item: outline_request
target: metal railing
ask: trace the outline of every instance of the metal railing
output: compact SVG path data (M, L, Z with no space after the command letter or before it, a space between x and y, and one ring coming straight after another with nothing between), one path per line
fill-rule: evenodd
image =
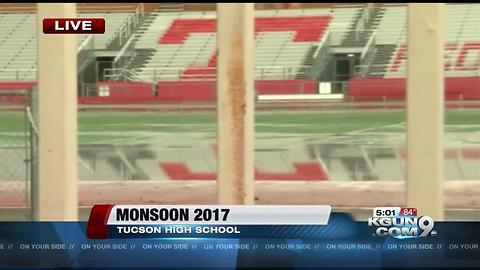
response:
M160 80L215 80L216 76L216 67L195 67L195 74L189 74L185 72L188 68L183 67L181 68L143 68L141 73L125 68L121 68L105 69L103 75L104 80L112 81L113 80L126 80L152 82ZM265 67L255 67L255 78L260 79L280 79L311 78L312 70L312 66L297 66L285 67L281 66Z
M375 37L375 33L372 33L372 34L369 39L364 49L361 54L361 59L368 57L368 55L372 50L373 47L374 49L376 44L375 40L376 41Z
M372 34L369 39L360 56L360 65L368 67L363 71L362 76L364 76L365 75L373 59L376 52L376 38L375 33L372 33Z
M357 22L356 28L355 28L357 32L360 31L362 31L366 29L366 26L370 19L373 13L374 5L373 3L367 3L365 7L363 9L359 19Z
M97 87L96 83L85 83L81 82L79 85L80 89L80 97L84 97L95 96L97 95Z
M89 35L82 43L77 49L77 62L78 68L77 72L79 73L83 71L94 58L95 60L94 52L95 48L95 44L93 35Z
M313 57L314 65L313 63L312 71L314 72L313 76L316 78L320 78L325 69L329 66L331 56L330 51L331 46L330 45L331 32L327 31L319 44L317 49L314 54Z
M113 68L109 69L104 69L103 73L103 77L105 81L116 81L120 80L135 81L139 81L150 82L154 81L151 78L142 76L135 71L130 69L124 68Z
M132 35L115 57L113 63L113 67L118 68L124 68L128 66L128 65L133 59L136 55L135 49L135 45L133 41L134 40L134 36Z
M353 46L358 47L356 43L361 42L367 42L367 39L364 37L368 37L374 31L370 30L355 30L347 31L335 30L335 28L328 30L329 34L329 37L327 45L331 47L345 47L349 45L344 42L351 32L354 31L353 36L354 37L349 37L348 40L355 43L356 44Z
M122 48L126 42L127 42L137 29L145 15L144 10L144 4L140 3L135 10L135 12L129 17L127 19L123 26L118 30L116 31L111 39L107 41L107 48Z
M321 57L324 53L325 55L325 51L328 50L328 46L330 42L329 40L330 36L330 32L328 29L327 31L323 36L313 56L314 59L318 57Z

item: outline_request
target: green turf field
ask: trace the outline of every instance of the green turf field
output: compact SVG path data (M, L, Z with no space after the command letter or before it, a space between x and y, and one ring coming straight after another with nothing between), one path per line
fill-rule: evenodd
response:
M210 137L215 136L216 126L215 112L208 113L202 112L186 113L144 112L80 112L78 124L79 128L79 143L104 143L137 139L151 137L157 134L203 134ZM277 136L310 136L330 134L339 135L360 133L364 134L373 133L378 134L385 133L404 133L405 111L376 110L374 111L329 111L307 112L257 112L255 128L257 136L268 135ZM445 132L460 133L480 134L480 110L446 110ZM0 117L0 141L16 136L24 131L24 113L9 113L1 112Z

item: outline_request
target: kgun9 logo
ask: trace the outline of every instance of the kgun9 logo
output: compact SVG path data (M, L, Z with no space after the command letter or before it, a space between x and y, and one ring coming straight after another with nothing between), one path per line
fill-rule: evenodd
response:
M427 216L415 217L406 217L399 216L395 217L375 217L369 218L368 222L368 226L376 226L377 228L373 236L392 236L396 238L406 238L425 237L431 235L436 235L436 231L433 230L434 225L434 221L431 217Z

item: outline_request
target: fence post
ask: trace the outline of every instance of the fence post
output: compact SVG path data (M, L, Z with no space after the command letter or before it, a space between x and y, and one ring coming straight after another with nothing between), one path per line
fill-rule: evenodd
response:
M31 202L36 206L34 219L42 221L76 221L78 217L77 170L77 44L75 35L44 35L42 29L42 22L44 17L65 17L69 18L76 17L76 4L43 4L39 3L37 11L38 53L38 90L39 136L39 181L36 201Z
M407 203L408 207L416 207L421 215L427 215L436 220L442 220L444 205L443 197L444 169L443 121L444 111L444 54L445 4L430 4L408 4L407 17L408 34L407 39L407 119L406 123L407 131L407 179L406 183Z
M254 82L253 78L254 68L253 52L254 38L254 5L250 3L229 3L223 4L219 3L217 7L217 38L218 50L217 86L218 106L217 111L218 165L218 176L217 187L219 204L254 204L254 145L253 141L254 131Z

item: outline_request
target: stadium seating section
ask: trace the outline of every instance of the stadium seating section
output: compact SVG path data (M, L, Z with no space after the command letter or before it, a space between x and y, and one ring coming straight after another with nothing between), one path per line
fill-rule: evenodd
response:
M216 49L216 16L214 12L181 12L183 13L162 14L156 17L146 30L137 33L136 49L149 49L154 51L153 55L147 60L144 66L136 70L141 78L148 79L156 78L170 80L189 78L193 79L215 76ZM346 8L342 9L278 10L264 10L256 12L256 27L255 56L256 66L264 68L262 72L263 77L271 79L281 79L284 72L282 68L289 67L296 69L301 66L307 54L312 47L318 45L326 29L333 27L341 34L346 34L360 8Z
M478 61L480 58L479 54L480 32L478 27L479 23L480 5L472 4L453 4L447 6L446 43L445 48L446 52L445 55L448 69L446 75L457 76L462 76L461 70L465 68L479 68ZM375 33L377 45L396 45L395 52L390 58L385 59L385 62L389 67L386 73L380 73L379 76L396 77L405 77L406 23L406 7L404 6L386 8ZM452 60L456 63L451 64Z
M318 162L303 162L301 163L293 163L294 173L280 173L262 172L255 168L255 180L269 180L273 179L277 180L286 180L293 181L297 180L302 181L323 181L328 180L328 175L319 164ZM174 163L161 163L160 166L162 170L166 173L171 180L208 180L215 181L217 178L216 174L211 172L193 172L184 164L180 162Z
M150 20L134 33L135 51L150 51L139 66L131 66L136 81L98 82L97 88L108 86L109 95L100 97L82 98L80 102L115 102L119 103L175 101L211 101L215 99L216 81L216 13L211 11L193 12L153 12L149 14ZM310 78L299 77L300 68L316 49L328 31L341 40L348 41L364 8L364 6L281 10L257 10L255 25L255 64L257 68L255 88L257 94L288 94L317 93L318 82ZM406 5L387 6L381 7L375 22L369 26L375 36L374 64L384 68L369 68L366 76L351 78L348 83L349 99L353 101L380 100L403 100L405 95L406 41ZM480 99L479 87L480 83L480 4L447 4L447 13L445 55L446 99ZM5 27L0 27L0 91L31 87L36 75L36 38L35 27L23 27L36 24L36 16L32 13L2 13L0 8L0 24ZM105 17L106 23L106 35L95 37L95 49L103 49L132 13L128 12L95 13L80 13L85 17ZM78 39L79 46L85 40L85 36ZM284 76L287 68L292 76Z
M255 34L257 38L260 32L268 32L272 33L281 32L293 32L293 43L289 43L290 40L286 39L284 45L292 48L283 48L284 51L297 49L305 51L304 44L301 46L295 43L304 43L317 42L320 40L330 21L330 16L321 16L313 17L302 17L298 18L294 17L270 18L258 18L255 22ZM216 30L216 19L177 19L172 23L170 27L161 37L159 41L160 44L181 44L186 40L188 36L194 33L214 33ZM216 59L217 55L216 52L209 58L207 67L213 69L205 69L190 67L184 70L182 76L184 78L201 77L211 76L216 74ZM297 60L303 60L300 54ZM261 48L257 45L257 50ZM265 51L270 48L264 48Z
M31 81L36 79L37 50L36 27L31 27L36 25L36 14L4 14L0 13L0 42L0 81L14 78L20 81ZM104 49L107 42L130 15L130 13L80 13L80 17L92 18L104 17L106 22L106 31L104 35L99 35L95 37L94 43L95 49ZM78 35L77 42L79 47L87 37L87 35Z

